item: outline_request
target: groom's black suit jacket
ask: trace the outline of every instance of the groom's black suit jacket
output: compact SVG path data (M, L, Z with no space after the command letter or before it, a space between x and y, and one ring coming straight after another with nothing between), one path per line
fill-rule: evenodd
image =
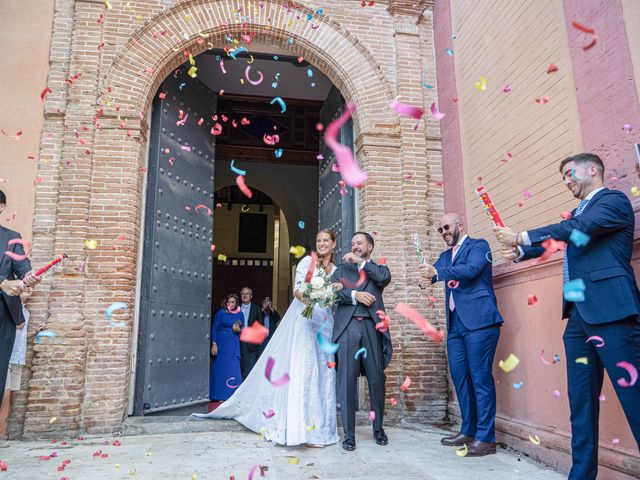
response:
M371 306L365 307L376 324L379 320L376 312L380 310L385 311L382 295L384 288L391 282L391 275L389 269L386 265L379 265L370 260L365 263L363 270L367 276L363 284L356 287L360 275L357 263L344 263L338 266L332 278L332 282L341 282L345 287L337 293L338 305L335 314L332 341L335 343L347 327L356 309L352 302L352 290L365 291L375 296L376 300ZM390 334L387 329L385 332L381 332L383 336L383 363L385 369L390 362L392 355L392 346Z

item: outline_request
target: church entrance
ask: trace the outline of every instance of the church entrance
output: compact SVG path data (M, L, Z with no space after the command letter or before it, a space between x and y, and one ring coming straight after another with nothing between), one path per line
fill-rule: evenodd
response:
M302 59L277 55L253 46L250 55L241 48L224 51L210 50L186 62L164 80L154 99L149 140L148 180L146 192L137 343L133 415L176 415L206 408L208 400L211 320L224 296L249 286L253 291L253 302L259 304L264 297L272 297L275 308L283 315L291 299L292 276L297 260L288 250L293 246L303 246L308 253L313 247L317 228L332 228L338 236L337 257L350 248L350 238L355 226L354 191L340 185L340 175L333 170L334 156L324 143L322 128L342 113L343 97L323 73ZM353 129L350 121L341 129L339 141L353 148Z

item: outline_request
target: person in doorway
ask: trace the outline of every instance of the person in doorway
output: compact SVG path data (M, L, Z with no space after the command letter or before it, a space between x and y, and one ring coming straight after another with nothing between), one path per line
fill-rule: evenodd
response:
M16 326L22 324L24 320L19 295L23 292L25 287L33 287L42 280L33 274L30 262L25 254L20 234L4 227L0 226L0 385L5 385L16 333ZM0 189L0 214L6 207L6 195Z
M549 249L549 239L566 243L563 264L563 295L562 316L567 322L563 336L566 358L571 429L572 463L569 480L595 480L598 472L599 425L600 397L605 370L610 378L635 440L640 450L640 381L627 379L627 373L633 379L636 371L640 366L640 295L631 262L634 244L635 219L632 203L622 191L610 189L604 186L605 167L599 156L589 153L581 153L561 160L559 168L564 184L580 202L569 218L558 223L530 230L517 232L507 227L493 227L501 245L503 258L510 260L523 260L539 257Z
M11 392L20 390L22 374L22 369L26 362L27 334L27 330L29 322L30 314L25 305L26 301L31 295L33 291L31 287L26 287L24 291L20 294L23 316L25 321L16 327L16 335L10 360L8 374L0 411L0 440L0 448L4 448L10 446L6 440L8 423L11 407Z
M441 444L449 446L468 446L467 457L477 457L496 453L495 423L496 407L496 392L492 367L503 320L498 310L492 280L492 264L487 260L491 252L488 242L483 239L472 238L465 234L465 227L459 213L448 213L441 218L438 231L449 248L442 253L434 265L420 264L421 282L427 286L438 281L444 281L447 327L447 348L449 367L461 412L462 422L459 433L441 439Z
M262 302L261 319L260 317L261 322L268 330L268 335L265 341L261 345L260 352L260 356L275 332L280 321L280 316L278 312L274 309L270 297L266 297Z
M242 328L243 318L238 306L239 300L236 294L231 294L226 297L226 306L218 311L213 320L211 332L211 353L213 357L210 370L210 392L209 396L211 401L223 401L228 399L241 382L240 353L239 335Z
M260 307L252 302L252 290L247 287L243 287L240 295L241 303L240 307L243 318L243 328L250 326L255 322L261 323L261 312ZM260 345L256 345L251 343L240 342L242 377L244 379L248 376L259 358L261 352Z
M283 317L271 340L252 371L235 392L233 396L209 414L192 414L202 418L220 418L234 419L254 432L259 432L268 440L276 444L292 446L305 444L310 447L320 447L336 443L339 439L337 432L334 359L330 337L333 326L332 308L314 306L311 319L303 316L309 300L303 296L306 286L306 277L310 272L315 276L329 277L335 270L332 260L332 252L335 247L335 234L329 229L319 231L316 237L317 262L313 261L311 256L304 257L297 265L293 292L295 297Z
M385 396L385 368L389 365L392 355L392 345L389 331L380 332L376 327L377 313L385 311L382 295L384 288L391 282L391 274L387 265L378 265L369 258L374 247L374 238L366 232L356 232L352 237L352 250L343 257L343 262L337 269L332 278L334 282L339 282L345 287L337 293L338 300L332 337L332 341L340 346L337 351L338 402L340 406L344 436L342 446L346 451L356 450L355 431L355 421L357 381L359 375L363 370L369 386L371 410L375 415L373 419L373 436L376 444L383 446L388 444L388 438L383 428L383 420Z

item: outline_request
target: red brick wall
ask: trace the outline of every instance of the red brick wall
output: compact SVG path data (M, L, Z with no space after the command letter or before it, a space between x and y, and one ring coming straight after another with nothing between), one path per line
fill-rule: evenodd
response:
M142 232L141 204L146 179L139 169L146 163L149 108L159 83L186 59L181 52L188 48L194 55L211 46L224 46L223 34L240 31L234 8L241 6L249 13L249 2L190 0L165 9L166 1L141 0L128 2L112 0L113 9L106 10L102 1L56 1L48 83L52 90L44 104L47 131L57 133L52 139L41 142L40 153L54 159L37 173L47 180L38 187L34 223L34 264L40 264L62 250L72 258L64 270L46 280L31 304L35 324L43 322L58 335L30 348L31 373L26 394L20 393L12 421L14 435L29 437L56 436L78 431L105 432L118 430L128 411L132 357L136 352L135 316L138 257ZM377 233L376 257L387 257L394 279L384 296L391 316L396 355L387 372L389 396L397 397L399 404L388 412L392 419L441 420L446 416L447 391L445 357L442 346L429 343L415 327L394 314L393 307L402 300L420 309L433 323L442 324L442 305L428 311L424 297L417 287L417 264L410 242L411 233L420 233L429 248L434 239L432 225L442 213L442 190L433 184L441 178L439 124L427 118L415 129L415 122L399 118L387 105L398 94L408 103L429 107L436 93L420 86L420 71L425 71L424 82L435 83L432 22L429 2L391 1L362 9L359 2L323 1L324 14L316 31L305 20L308 9L286 13L282 2L252 2L250 29L258 32L257 39L277 45L283 53L302 56L332 79L347 100L356 101L355 128L357 157L371 179L359 193L359 227ZM111 328L104 318L105 307L119 300L131 306L116 319L127 323L125 328ZM413 381L410 391L402 394L397 389L407 374ZM97 250L85 249L85 239L98 240ZM64 81L79 71L83 75L71 85ZM73 130L78 130L85 143L80 146ZM95 124L97 109L104 110Z

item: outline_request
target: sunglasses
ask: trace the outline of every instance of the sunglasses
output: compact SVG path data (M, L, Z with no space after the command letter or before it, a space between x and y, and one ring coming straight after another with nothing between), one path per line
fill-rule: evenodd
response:
M459 224L460 223L455 223L452 225L445 224L444 226L440 227L437 228L438 233L442 234L444 231L448 231Z

